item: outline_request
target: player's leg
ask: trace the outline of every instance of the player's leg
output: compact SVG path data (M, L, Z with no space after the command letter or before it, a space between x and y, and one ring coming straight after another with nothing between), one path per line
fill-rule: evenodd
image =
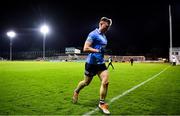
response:
M109 67L110 63L108 63L107 70Z
M111 64L111 65L114 70L114 67L112 63Z
M107 94L108 88L108 82L109 84L108 77L109 79L108 71L106 70L99 72L98 75L101 81L100 92L100 98L99 107L103 112L103 113L107 114L111 114L110 113L108 109L108 105L109 104L105 103L105 99Z
M85 75L84 80L83 80L78 83L78 85L74 91L73 99L73 103L77 103L78 99L78 95L81 89L82 90L86 85L87 87L90 83L92 79L95 74L94 70L92 69L94 69L93 65L87 64L86 62L85 67Z
M85 76L84 78L85 79L79 82L77 87L74 91L73 98L72 97L73 103L77 103L78 99L78 95L81 89L82 90L86 85L87 87L90 83L92 79L92 77Z
M100 100L105 100L106 94L107 96L108 85L109 81L108 83L108 75L109 77L108 72L109 71L105 70L100 72L99 71L98 75L101 81L100 92Z
M85 88L84 87L89 85L93 77L89 77L85 75L84 80L80 81L78 84L77 88L74 90L78 93L79 93L81 89Z

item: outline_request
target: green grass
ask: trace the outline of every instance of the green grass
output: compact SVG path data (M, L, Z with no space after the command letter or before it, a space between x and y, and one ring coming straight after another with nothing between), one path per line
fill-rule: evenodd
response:
M96 75L90 85L82 90L80 94L78 104L72 104L71 100L73 92L77 85L79 81L83 79L84 67L84 63L64 62L0 62L0 114L3 115L82 115L96 108L98 104L100 82L98 77ZM110 108L111 114L118 115L150 115L154 114L161 115L180 115L180 66L171 67L157 77L124 96L114 102L110 104ZM110 81L107 99L106 99L109 103L111 99L119 95L137 85L148 79L154 75L158 73L168 66L168 64L146 63L135 63L134 66L130 66L130 64L126 63L114 63L115 70L109 69L110 77ZM99 110L93 113L97 115L102 114Z

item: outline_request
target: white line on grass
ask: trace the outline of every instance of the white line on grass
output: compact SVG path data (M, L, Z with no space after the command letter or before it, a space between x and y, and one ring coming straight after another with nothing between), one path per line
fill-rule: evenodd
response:
M148 82L158 76L170 67L170 66L167 67L163 69L163 70L151 77L145 81L137 85L130 89L115 97L111 99L109 103L107 104L110 104L117 100L118 99L124 96L134 90ZM98 109L98 107L94 109L93 110L86 113L83 115L90 115L97 111Z

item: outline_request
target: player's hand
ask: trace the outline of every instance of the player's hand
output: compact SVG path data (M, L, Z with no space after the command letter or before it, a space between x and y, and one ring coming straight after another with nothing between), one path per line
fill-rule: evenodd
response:
M97 53L104 53L105 51L103 47L100 47L98 50L100 51Z

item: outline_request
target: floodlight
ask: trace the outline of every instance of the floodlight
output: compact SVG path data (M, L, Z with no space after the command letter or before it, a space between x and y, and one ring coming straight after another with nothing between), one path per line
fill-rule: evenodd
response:
M10 62L12 59L12 40L16 35L17 34L13 31L9 31L6 33L7 35L10 39Z
M45 44L46 34L50 33L49 32L49 27L45 24L40 27L40 31L43 35L43 58L45 61Z
M8 37L13 38L17 35L16 34L14 31L8 31L7 34Z

